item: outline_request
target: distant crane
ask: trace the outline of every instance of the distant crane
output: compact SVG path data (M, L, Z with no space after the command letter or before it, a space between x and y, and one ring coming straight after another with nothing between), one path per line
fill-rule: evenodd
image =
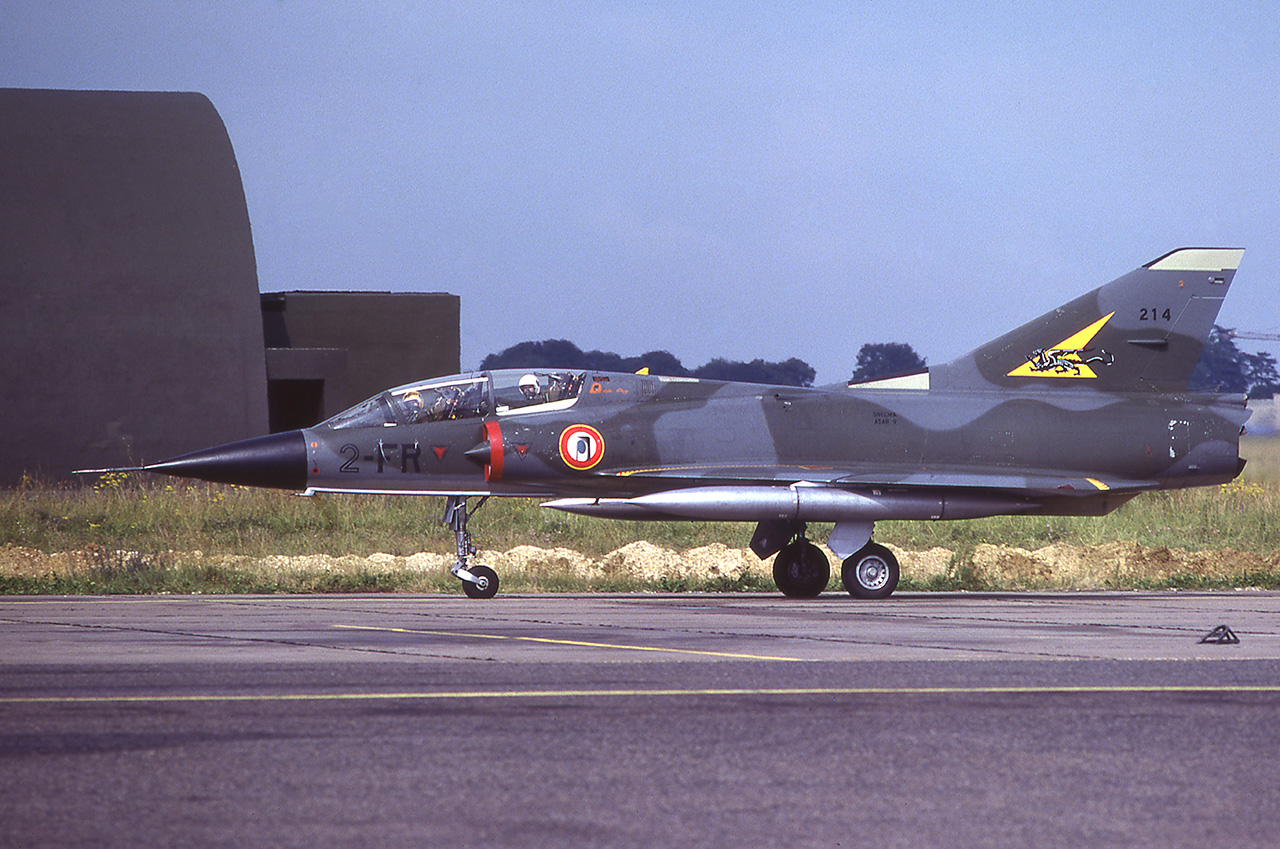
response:
M1234 338L1258 340L1275 340L1280 341L1280 333L1271 333L1231 330L1228 335Z

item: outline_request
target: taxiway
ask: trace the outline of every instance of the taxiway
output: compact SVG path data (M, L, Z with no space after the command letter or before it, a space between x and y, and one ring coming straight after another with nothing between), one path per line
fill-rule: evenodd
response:
M0 844L19 845L671 846L676 845L1041 845L1273 846L1280 838L1280 593L904 594L873 604L832 595L804 603L766 595L503 595L485 603L449 596L5 598L0 608ZM1220 623L1240 636L1234 646L1199 642Z

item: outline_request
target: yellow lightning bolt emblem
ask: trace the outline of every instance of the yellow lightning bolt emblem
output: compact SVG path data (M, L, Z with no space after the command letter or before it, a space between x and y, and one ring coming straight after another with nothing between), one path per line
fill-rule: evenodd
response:
M1008 372L1007 377L1088 378L1096 378L1097 374L1081 356L1094 337L1115 313L1111 312L1103 317L1051 347L1027 355L1027 361ZM1104 358L1099 360L1105 363L1110 361Z

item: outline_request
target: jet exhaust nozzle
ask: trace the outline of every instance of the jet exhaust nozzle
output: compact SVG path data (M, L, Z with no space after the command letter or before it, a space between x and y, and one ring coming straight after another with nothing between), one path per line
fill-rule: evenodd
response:
M160 462L143 466L142 470L217 483L247 486L301 490L307 486L307 454L305 438L301 431L295 430L235 442L194 452Z

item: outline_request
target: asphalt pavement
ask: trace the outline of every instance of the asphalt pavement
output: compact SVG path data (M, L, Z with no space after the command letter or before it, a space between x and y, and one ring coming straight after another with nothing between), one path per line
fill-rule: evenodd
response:
M1280 593L1203 593L909 594L869 603L834 595L798 602L771 595L503 595L485 602L450 596L355 596L0 598L0 846L1195 846L1280 846ZM1228 625L1239 643L1201 643L1218 625Z

